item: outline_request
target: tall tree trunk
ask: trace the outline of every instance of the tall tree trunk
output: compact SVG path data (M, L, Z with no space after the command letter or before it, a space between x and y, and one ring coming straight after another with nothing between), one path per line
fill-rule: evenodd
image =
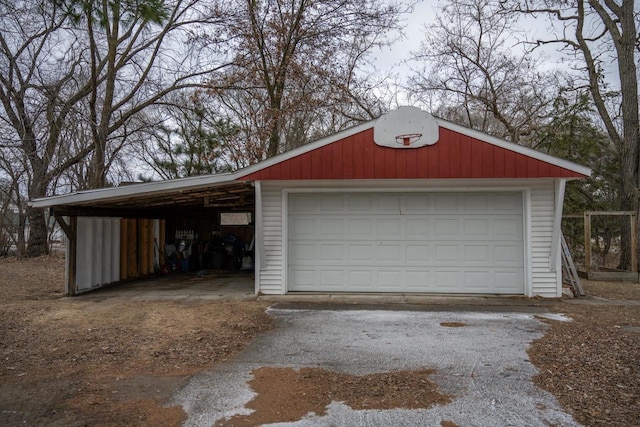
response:
M29 228L29 233L27 241L26 257L34 257L49 254L47 227L45 216L44 209L27 206L26 211ZM32 170L31 182L29 188L29 193L28 195L30 200L47 196L46 195L47 182L46 165L37 155L33 155L30 159Z
M49 254L49 249L47 239L47 227L44 210L39 208L27 207L27 213L29 221L29 236L27 242L26 257L34 257Z
M617 33L611 30L618 57L618 73L620 77L622 122L623 128L622 136L621 175L621 209L638 212L639 207L640 171L640 125L638 99L638 80L635 60L636 38L637 32L634 15L634 0L624 0L619 8L615 9L621 31ZM620 269L629 269L631 264L631 228L625 220L622 230ZM595 4L594 8L600 13L599 4ZM618 28L612 24L608 28ZM610 7L609 2L605 3ZM592 4L596 0L591 0Z
M620 155L621 190L620 201L621 209L638 212L639 204L640 172L640 123L638 101L638 79L635 54L637 32L634 7L636 0L623 0L620 5L611 0L588 0L589 5L594 9L611 36L616 53L621 96L620 110L622 117L622 134L619 133L609 112L600 90L600 74L582 31L586 21L583 1L577 2L580 19L576 34L585 58L590 80L590 89L597 109L604 122L606 128ZM621 246L621 261L619 267L627 270L631 260L630 228L626 225L622 227Z
M25 236L26 222L26 213L24 209L20 206L18 217L18 223L16 243L16 257L24 257L26 254L26 240Z

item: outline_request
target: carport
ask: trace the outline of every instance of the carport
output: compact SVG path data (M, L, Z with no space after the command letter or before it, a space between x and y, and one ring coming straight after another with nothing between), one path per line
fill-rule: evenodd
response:
M51 214L61 226L67 238L65 293L75 295L96 289L105 285L149 277L155 273L182 272L210 269L221 270L239 270L239 261L225 252L204 252L214 239L220 240L225 236L236 236L243 246L248 246L254 237L252 220L255 214L255 202L254 189L251 183L233 181L229 174L195 177L168 181L123 185L118 187L85 191L33 201L32 206L49 208ZM167 250L176 249L183 240L190 246L189 255L181 257L170 254ZM242 254L251 257L250 250Z

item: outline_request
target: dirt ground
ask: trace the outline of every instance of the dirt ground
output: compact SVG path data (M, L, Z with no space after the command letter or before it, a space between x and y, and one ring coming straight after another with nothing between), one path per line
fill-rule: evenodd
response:
M200 303L164 302L136 302L92 301L69 298L61 299L64 269L61 257L50 256L30 260L0 259L0 289L3 298L0 317L0 425L97 426L138 425L152 426L179 425L184 418L182 408L165 408L161 405L191 374L224 360L241 350L256 335L272 327L272 320L265 313L266 304L254 302L204 302Z
M113 300L94 301L62 298L63 262L58 255L29 260L0 258L0 291L2 295L0 317L0 425L97 426L179 426L186 416L180 407L164 407L168 397L194 373L225 360L243 349L253 337L273 327L272 319L265 313L266 304L257 302L125 302ZM570 315L574 322L545 321L550 326L545 336L531 344L529 355L540 371L534 382L555 394L568 412L585 425L640 425L640 285L627 283L586 282L587 292L606 305L554 303L550 309ZM438 393L424 371L420 374L387 373L379 377L341 377L334 373L320 370L301 371L265 369L255 373L255 388L273 383L272 390L288 390L305 395L304 405L291 405L278 416L294 420L300 410L322 411L328 397L336 395L358 407L391 405L397 407L415 404L407 397L417 393L427 393L421 401L431 404L443 403L448 397ZM258 421L249 417L233 420L237 425L255 425ZM276 395L266 390L257 395L282 400ZM252 402L258 407L272 407L275 403ZM259 414L260 420L271 419L272 414ZM278 388L273 378L287 382ZM319 386L324 393L316 393Z
M585 288L588 295L609 299L609 304L558 304L551 307L554 311L563 313L572 318L572 322L543 320L551 326L544 337L534 342L528 352L533 363L540 369L540 373L534 380L538 386L553 393L578 422L591 426L640 426L640 283L586 282Z

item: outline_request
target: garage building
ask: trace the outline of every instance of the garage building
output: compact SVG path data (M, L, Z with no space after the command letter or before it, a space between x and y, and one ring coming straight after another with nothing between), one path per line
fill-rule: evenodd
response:
M207 251L212 237L236 236L243 242L242 255L251 257L255 273L255 291L261 294L284 294L292 292L361 292L518 295L552 297L561 296L560 222L566 181L590 176L591 169L436 118L414 107L402 107L378 118L230 174L204 176L81 192L32 201L33 206L51 208L69 237L67 287L68 294L80 293L110 283L148 275L166 258L166 244L178 244L181 236L194 245L189 269L219 267L237 268L234 264Z

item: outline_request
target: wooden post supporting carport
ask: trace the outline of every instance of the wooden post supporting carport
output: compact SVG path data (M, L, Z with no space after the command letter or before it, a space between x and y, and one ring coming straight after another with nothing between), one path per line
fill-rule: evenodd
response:
M65 222L65 218L55 213L54 211L53 215L67 237L67 246L66 263L67 267L66 272L65 295L68 296L73 296L77 294L76 270L77 254L77 216L73 216L69 217L69 223Z

